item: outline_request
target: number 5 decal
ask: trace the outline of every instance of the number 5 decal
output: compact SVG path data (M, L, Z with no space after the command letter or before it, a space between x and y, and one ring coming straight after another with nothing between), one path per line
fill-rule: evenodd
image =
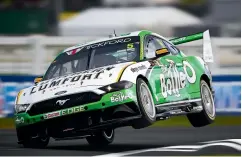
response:
M127 43L127 49L129 49L134 48L134 44L133 43L129 43L128 45Z

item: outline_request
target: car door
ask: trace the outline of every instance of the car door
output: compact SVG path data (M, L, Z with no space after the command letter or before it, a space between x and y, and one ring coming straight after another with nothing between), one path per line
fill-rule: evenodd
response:
M194 97L197 97L201 95L195 90L193 89L197 89L197 83L198 81L196 72L197 70L196 66L193 65L190 58L189 60L189 56L187 57L181 54L182 53L179 49L169 42L165 40L164 41L164 42L169 50L174 56L173 58L176 62L176 66L179 71L179 83L180 81L179 91L182 97L181 97L183 100L188 99L194 99Z
M184 72L184 62L183 58L180 54L180 53L179 49L164 39L156 38L157 39L159 43L163 43L170 53L167 55L163 56L159 58L160 63L164 65L164 69L163 73L161 73L161 79L162 79L162 77L166 79L165 80L161 80L161 85L164 91L165 96L167 96L166 101L169 102L177 101L181 100L185 100L189 98L189 95L187 91L188 83L187 85L186 75Z
M162 72L162 68L160 63L157 59L153 59L156 58L155 51L162 48L160 44L158 44L153 35L147 35L144 40L144 59L149 61L151 64L150 70L147 76L148 80L153 92L153 97L155 104L159 104L167 102L166 99L166 97L162 95L161 86L160 75Z
M182 58L179 54L179 50L174 47L171 46L173 45L169 45L169 42L165 41L165 40L155 36L150 36L145 39L145 49L144 47L146 59L147 58L152 58L156 57L151 53L159 49L167 48L169 52L163 56L155 59L153 60L156 64L152 67L151 73L149 77L149 81L151 85L154 94L157 102L156 103L158 104L165 103L187 99L187 95L185 91L185 77L182 72L183 70L183 62Z

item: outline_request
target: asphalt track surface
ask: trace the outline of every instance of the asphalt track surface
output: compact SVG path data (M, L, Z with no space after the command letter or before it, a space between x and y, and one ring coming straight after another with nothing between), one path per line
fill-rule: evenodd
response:
M101 155L106 156L119 156L124 155L141 156L147 156L182 155L180 156L189 155L221 155L225 154L230 155L240 154L241 152L240 148L241 146L240 140L237 140L237 143L232 140L227 139L241 139L241 126L209 126L201 128L183 127L171 127L167 128L157 127L153 127L137 130L128 127L116 129L116 133L114 142L106 148L91 148L87 143L85 139L62 141L56 141L52 140L46 149L26 149L16 143L16 135L14 130L0 130L0 154L5 156L9 155L28 156L28 155L35 156L74 156L96 156ZM213 141L215 140L227 140L225 141Z

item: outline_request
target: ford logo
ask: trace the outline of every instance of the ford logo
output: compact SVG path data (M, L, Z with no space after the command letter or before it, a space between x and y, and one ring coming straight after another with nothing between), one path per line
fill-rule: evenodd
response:
M68 91L61 91L54 94L55 95L60 95L66 93Z

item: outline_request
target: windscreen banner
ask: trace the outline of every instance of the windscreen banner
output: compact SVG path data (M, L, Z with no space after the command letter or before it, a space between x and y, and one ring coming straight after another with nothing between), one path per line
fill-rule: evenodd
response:
M221 113L236 114L240 114L241 110L241 86L240 75L236 76L237 77L227 76L219 76L219 75L213 77L213 87L215 91L215 99L216 111L219 115ZM15 99L18 93L21 89L29 87L35 84L33 82L35 76L0 76L0 117L10 117L14 116L14 107Z

